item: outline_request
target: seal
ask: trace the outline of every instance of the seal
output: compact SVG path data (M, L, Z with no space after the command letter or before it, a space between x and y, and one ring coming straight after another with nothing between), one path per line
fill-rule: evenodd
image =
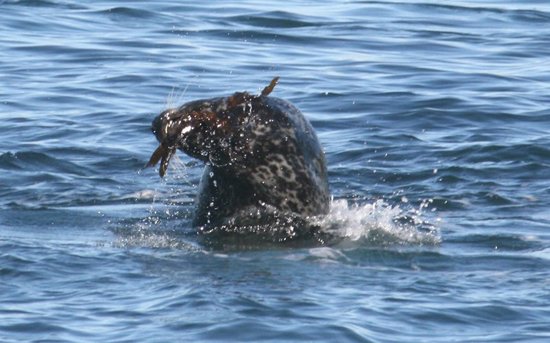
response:
M268 209L272 212L304 218L328 213L330 197L325 156L314 130L310 123L296 107L286 100L269 96L278 82L278 76L258 95L242 92L237 92L227 97L219 97L188 102L179 107L165 110L153 120L152 130L160 144L145 167L151 167L160 162L159 174L162 178L165 174L170 160L177 149L206 163L200 185L193 225L204 228L228 225L236 222L234 218L256 220L259 211Z

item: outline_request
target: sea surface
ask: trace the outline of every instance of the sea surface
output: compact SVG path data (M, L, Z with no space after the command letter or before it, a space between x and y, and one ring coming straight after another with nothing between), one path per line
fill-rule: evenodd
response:
M501 1L252 1L100 1L0 0L0 342L550 342L550 4L547 0ZM190 224L203 165L180 152L162 180L156 170L143 168L157 145L149 123L162 110L191 100L228 95L236 91L259 92L275 75L281 78L272 95L287 99L300 108L316 130L327 157L332 201L329 215L315 219L321 229L339 239L328 243L286 240L279 242L224 240L206 243Z

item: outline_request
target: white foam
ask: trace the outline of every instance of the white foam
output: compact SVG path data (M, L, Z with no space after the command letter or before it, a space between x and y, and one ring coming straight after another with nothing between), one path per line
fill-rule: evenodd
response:
M309 250L309 256L317 259L325 263L336 263L341 260L350 261L350 259L342 252L338 250L334 249L330 247L321 247L317 248L313 248Z
M531 252L529 255L533 256L533 257L546 260L550 260L550 248L546 248L541 250Z
M134 193L132 193L125 197L123 198L125 199L129 198L130 199L135 199L139 200L148 199L153 199L158 195L157 191L149 189L143 189L145 190L138 191Z
M349 241L364 241L378 245L406 244L421 245L437 245L441 241L438 228L434 226L426 227L426 221L422 210L426 208L426 204L422 203L419 209L404 210L397 205L393 206L382 200L362 205L351 204L346 200L336 200L331 202L329 215L312 218L313 223L320 226L324 231L333 235L344 238Z

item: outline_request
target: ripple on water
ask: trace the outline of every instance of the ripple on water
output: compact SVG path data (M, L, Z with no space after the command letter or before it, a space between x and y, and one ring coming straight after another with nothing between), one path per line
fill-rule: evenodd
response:
M0 78L6 85L0 89L0 172L0 341L239 341L439 341L544 341L548 336L550 259L549 172L548 107L550 39L550 9L544 0L506 1L358 1L277 3L256 1L187 3L168 1L134 3L9 0L0 2ZM163 109L196 99L249 90L278 75L282 79L274 95L292 101L312 121L327 155L333 201L329 215L309 220L318 226L317 234L292 245L293 221L279 226L283 242L257 241L262 232L247 230L253 239L219 239L210 245L190 224L202 166L182 155L163 182L154 170L142 170L157 142L149 131L152 118Z

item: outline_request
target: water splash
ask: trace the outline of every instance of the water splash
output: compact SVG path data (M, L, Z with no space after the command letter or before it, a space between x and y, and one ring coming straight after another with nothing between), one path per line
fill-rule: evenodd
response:
M116 239L113 243L114 246L126 248L135 248L172 249L192 251L201 251L200 247L193 241L192 237L196 236L196 232L191 228L190 217L184 207L166 203L160 204L151 204L148 209L148 215L142 218L136 217L129 218L116 222L110 230L115 234Z
M194 201L197 184L191 179L189 171L191 167L187 165L175 154L170 167L172 172L167 174L159 183L156 178L158 174L154 173L154 189L146 189L130 194L127 198L137 200L151 200L146 210L149 214L145 217L133 217L116 222L111 228L117 238L113 244L118 247L131 248L138 247L160 249L173 249L195 251L200 250L189 236L197 235L190 223L192 205Z
M186 239L181 233L174 229L168 230L156 227L161 227L161 220L157 217L151 216L142 221L124 228L116 229L117 239L112 245L124 248L131 248L140 247L158 249L172 249L192 251L201 251L202 249L192 242Z
M383 200L360 204L346 199L332 200L328 215L304 218L295 214L282 212L271 206L253 207L244 209L228 219L222 227L198 229L199 244L228 247L265 248L270 245L321 246L340 246L345 245L378 247L405 246L434 246L442 243L439 229L434 223L441 219L433 217L432 199L424 200L415 208L405 196L401 196L401 203L392 205ZM190 178L190 166L175 155L171 167L172 171L162 181L164 192L157 189L147 194L153 197L153 201L147 218L134 225L132 232L128 232L120 243L125 246L141 246L175 248L187 247L189 236L190 232L197 233L197 229L191 227L190 220L198 181ZM187 237L180 236L182 231L187 232ZM182 183L188 186L182 188Z
M391 205L382 200L362 205L356 204L351 204L345 199L332 201L329 214L311 219L312 224L319 226L323 232L348 241L379 246L386 246L398 244L403 245L438 245L441 241L438 228L426 219L423 210L427 208L429 201L422 202L418 209L403 210L399 205Z
M204 230L192 228L189 214L182 205L165 203L160 207L151 207L149 217L126 224L116 230L119 238L117 245L127 247L171 248L176 249L195 250L207 247L216 250L243 250L282 247L319 247L323 246L340 247L373 247L382 248L400 246L435 246L441 243L439 228L433 224L424 212L429 201L421 203L418 208L403 208L398 205L391 205L383 200L378 200L372 203L358 204L342 199L331 202L330 211L327 215L305 218L292 214L282 213L273 208L251 210L238 216L235 221L223 226Z

